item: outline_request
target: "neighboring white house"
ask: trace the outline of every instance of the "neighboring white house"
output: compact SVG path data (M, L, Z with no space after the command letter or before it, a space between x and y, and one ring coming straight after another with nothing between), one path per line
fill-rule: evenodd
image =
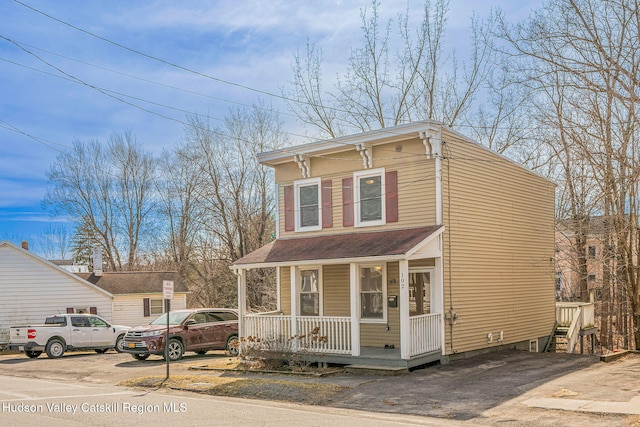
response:
M95 276L91 273L73 273L29 251L25 243L21 248L7 241L0 241L0 344L7 342L9 326L42 323L47 316L57 313L84 312L97 314L115 324L134 326L149 323L163 312L162 297L163 280L174 280L174 298L171 305L172 310L186 308L186 289L176 272L105 273L101 276Z
M113 295L113 323L130 326L145 325L157 318L164 312L163 301L163 282L168 280L174 282L174 296L171 302L170 310L176 310L185 309L188 291L185 285L181 282L179 274L175 272L105 272L101 276L97 276L92 273L77 273L75 274L90 283L100 287Z
M112 322L112 307L113 295L103 289L85 281L67 270L52 263L25 249L3 240L0 244L0 343L6 342L8 326L38 323L42 323L47 316L57 313L76 312L89 312L97 314Z

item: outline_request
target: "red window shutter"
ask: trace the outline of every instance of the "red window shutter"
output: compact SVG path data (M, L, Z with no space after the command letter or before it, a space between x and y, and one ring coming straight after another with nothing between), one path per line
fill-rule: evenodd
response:
M353 192L353 178L343 178L342 183L342 190L343 212L343 227L354 226L354 215Z
M90 307L90 314L98 315L97 314L97 307Z
M284 186L284 213L285 227L285 231L294 231L295 227L295 220L294 213L295 215L294 196L294 188L291 184L290 186Z
M385 175L386 199L386 222L398 222L398 192L397 171L388 171Z
M70 307L66 308L66 313L69 314L73 314L74 312L75 311L73 307Z
M150 299L148 298L144 298L143 301L143 307L144 317L150 317Z
M332 205L332 180L324 180L321 185L322 187L322 228L330 228L333 226Z

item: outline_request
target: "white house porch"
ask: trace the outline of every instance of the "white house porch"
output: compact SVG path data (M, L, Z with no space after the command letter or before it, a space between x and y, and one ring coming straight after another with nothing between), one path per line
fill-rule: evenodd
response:
M281 343L284 347L303 354L306 359L339 364L355 364L412 367L438 360L442 357L444 332L441 240L442 226L415 229L295 239L277 241L236 262L233 267L237 274L240 318L239 331L241 338ZM246 277L248 269L278 266L278 311L269 313L248 313L246 301ZM315 272L314 280L320 283L317 299L307 296L309 269ZM377 283L382 283L372 291L363 283L374 275L379 278ZM337 311L343 311L345 315L325 315ZM340 249L351 256L340 257ZM378 335L388 337L377 339L377 331L384 331ZM417 278L427 283L415 284ZM331 278L323 278L323 272Z

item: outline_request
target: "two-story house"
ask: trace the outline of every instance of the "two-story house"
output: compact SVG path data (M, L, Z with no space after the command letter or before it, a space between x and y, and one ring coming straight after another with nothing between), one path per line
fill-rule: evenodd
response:
M265 340L308 336L314 329L324 338L304 345L304 351L330 363L398 366L407 368L495 347L513 347L541 352L555 323L554 262L554 183L436 122L419 122L328 140L319 141L259 155L260 163L273 167L278 191L278 231L275 241L236 261L232 267L238 275L240 335ZM246 280L248 270L275 267L277 271L278 313L247 313Z

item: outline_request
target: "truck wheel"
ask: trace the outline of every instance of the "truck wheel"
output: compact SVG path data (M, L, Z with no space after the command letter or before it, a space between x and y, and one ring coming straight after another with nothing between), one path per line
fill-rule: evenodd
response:
M142 361L147 359L150 355L148 354L144 354L140 353L142 354L131 354L133 358L137 359L135 360L140 360Z
M226 351L232 356L238 356L240 349L240 342L237 336L232 336L227 339L226 347Z
M119 353L122 353L123 351L124 345L123 341L124 337L124 335L120 335L116 340L114 349Z
M35 358L39 357L42 353L42 351L33 351L25 350L25 354L30 358Z
M169 361L176 361L182 358L184 351L184 347L180 340L176 339L171 339L168 343L168 355ZM166 357L163 353L163 357L167 358Z
M51 339L47 344L45 349L47 354L49 358L59 358L64 354L65 350L65 346L63 342L59 339Z

